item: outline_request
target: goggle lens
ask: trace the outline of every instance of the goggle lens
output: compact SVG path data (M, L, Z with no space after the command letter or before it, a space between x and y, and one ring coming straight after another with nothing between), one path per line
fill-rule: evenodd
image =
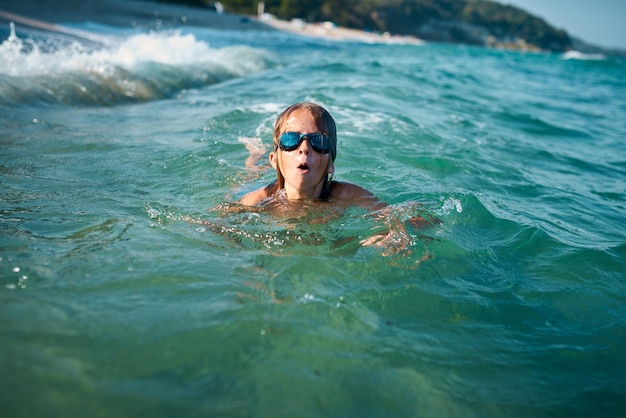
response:
M307 138L313 150L319 153L326 154L330 152L332 147L330 139L327 135L321 133L307 134L302 134L298 132L285 132L280 137L280 141L279 145L282 151L292 151L298 148L303 139Z

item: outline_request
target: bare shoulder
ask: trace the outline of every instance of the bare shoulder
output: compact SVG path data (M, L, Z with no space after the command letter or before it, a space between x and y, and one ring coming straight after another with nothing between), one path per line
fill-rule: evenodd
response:
M347 200L354 199L362 197L373 197L373 195L367 190L355 184L344 182L332 182L331 197L337 200Z
M380 201L369 191L358 185L344 182L333 182L331 192L331 198L336 201L348 203L355 205L371 208L381 208L385 205Z
M253 191L246 194L241 198L240 203L245 206L254 206L258 204L269 196L267 191L265 187Z

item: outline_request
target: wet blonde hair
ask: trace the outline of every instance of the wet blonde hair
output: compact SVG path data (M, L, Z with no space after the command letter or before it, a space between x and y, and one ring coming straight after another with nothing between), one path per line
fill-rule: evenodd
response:
M280 136L284 131L284 127L290 115L295 111L301 109L305 109L309 111L313 117L316 124L322 133L328 136L331 141L331 161L334 161L336 157L336 150L337 140L336 125L334 120L328 111L323 107L317 104L310 102L300 102L290 106L279 115L274 126L273 146L276 153L279 148ZM277 168L277 181L272 184L274 191L278 191L284 187L284 177L281 172L280 167Z

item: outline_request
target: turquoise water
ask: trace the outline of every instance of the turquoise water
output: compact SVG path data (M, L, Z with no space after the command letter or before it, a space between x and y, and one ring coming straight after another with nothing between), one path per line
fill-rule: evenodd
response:
M183 26L178 31L116 28L85 22L71 27L91 33L90 42L18 27L14 37L5 27L0 48L0 244L0 401L4 416L303 417L397 417L430 416L471 417L553 417L624 416L626 393L626 62L610 58L503 51L452 45L391 45L344 43L270 32L238 32ZM267 213L224 211L241 195L274 179L271 171L247 172L241 137L259 137L267 147L276 115L291 102L312 100L328 107L338 124L339 140L335 179L361 184L391 206L381 217L354 209L338 213L318 209L301 217L274 217ZM359 241L388 226L398 231L395 252L360 246ZM416 215L439 217L443 225L418 230L406 221Z

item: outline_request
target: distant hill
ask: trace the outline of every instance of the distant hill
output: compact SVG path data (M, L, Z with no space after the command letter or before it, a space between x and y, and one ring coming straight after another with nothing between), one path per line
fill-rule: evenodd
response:
M573 49L577 46L583 45L580 41L572 39L566 31L554 28L540 18L515 7L485 0L268 0L264 0L264 11L284 20L300 18L308 22L321 22L330 21L340 26L376 32L415 36L428 41L457 43L562 52ZM224 0L220 2L226 12L256 15L259 1L255 0ZM163 0L166 1L207 7L215 2L207 0Z

